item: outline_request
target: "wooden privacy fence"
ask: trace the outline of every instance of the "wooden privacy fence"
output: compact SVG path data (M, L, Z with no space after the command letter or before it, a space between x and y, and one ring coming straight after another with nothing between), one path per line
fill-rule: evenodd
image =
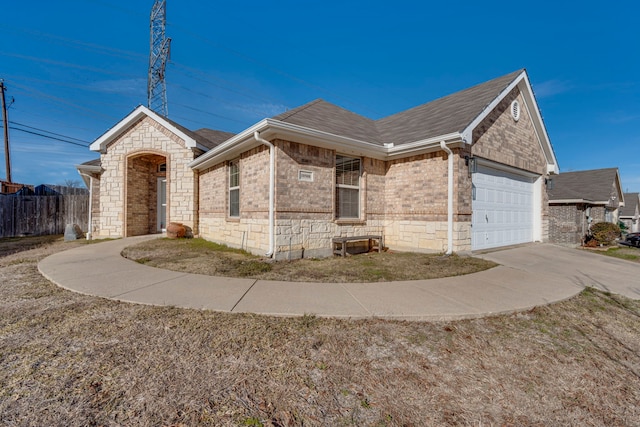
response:
M36 235L43 235L64 234L66 224L77 224L86 233L88 223L89 195L18 196L14 195L0 195L0 238Z

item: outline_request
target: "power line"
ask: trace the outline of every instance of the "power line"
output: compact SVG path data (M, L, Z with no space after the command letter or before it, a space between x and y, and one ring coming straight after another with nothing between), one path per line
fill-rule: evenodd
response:
M47 64L79 69L96 73L120 76L130 78L139 78L140 76L136 75L119 73L119 72L108 71L108 70L102 68L90 67L67 62L54 60L43 58L7 52L0 52L0 55L5 56L36 62L39 62Z
M20 32L51 41L58 41L81 48L85 50L117 57L143 60L147 58L146 55L140 53L92 43L88 43L80 40L63 37L54 34L33 30L8 26L4 24L0 23L0 28L5 28L13 32Z
M36 132L18 128L9 125L9 129L26 133L31 134L42 137L70 144L80 146L84 148L88 148L88 144L82 144L75 142L63 139L48 135Z
M242 121L225 116L210 112L195 108L187 105L176 103L173 104L193 111L194 111L205 114L222 119L235 122L246 126L246 121Z
M48 133L57 136L72 140L75 140L86 144L90 144L91 142L80 139L73 137L61 134L60 134L46 130L23 124L13 121L9 121L9 124L17 125L38 131Z

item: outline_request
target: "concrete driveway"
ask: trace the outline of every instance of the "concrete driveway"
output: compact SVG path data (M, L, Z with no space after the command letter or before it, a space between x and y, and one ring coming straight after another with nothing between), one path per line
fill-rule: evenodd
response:
M446 320L479 317L523 310L573 297L587 285L640 300L640 264L547 244L534 244L497 251L477 256L497 262L500 266L474 274L443 279L373 283L301 283L215 277L176 272L149 267L121 258L122 248L158 236L142 236L87 245L51 255L40 262L38 268L43 275L61 287L77 292L128 302L231 312L245 312L281 316L297 316L308 314L326 317L353 318L369 317L414 320Z
M582 288L589 286L605 291L626 296L633 299L640 299L640 264L599 254L588 250L566 248L548 244L532 244L510 249L500 250L487 254L475 255L481 258L488 259L507 267L529 272L543 279L556 277Z

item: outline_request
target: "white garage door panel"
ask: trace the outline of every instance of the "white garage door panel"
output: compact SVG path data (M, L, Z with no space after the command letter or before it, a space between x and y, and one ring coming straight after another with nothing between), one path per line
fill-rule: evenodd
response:
M476 250L529 242L533 241L534 208L533 179L480 165L472 177L474 187L472 227L472 248Z

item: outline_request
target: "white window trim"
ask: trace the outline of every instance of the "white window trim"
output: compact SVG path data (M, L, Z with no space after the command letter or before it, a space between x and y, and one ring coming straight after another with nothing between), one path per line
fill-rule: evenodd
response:
M227 214L229 218L235 219L240 218L240 168L239 159L237 159L229 162L228 175L228 207ZM238 194L238 215L232 215L231 210L231 192L237 190ZM231 186L231 175L232 169L235 164L238 170L238 186Z
M362 217L362 205L363 205L361 197L362 197L362 173L363 161L361 157L345 155L336 153L336 158L339 156L351 159L356 159L359 161L358 180L358 185L341 184L337 182L337 163L336 168L334 175L335 185L335 197L337 198L338 188L342 188L349 189L358 190L358 212L357 216L339 216L339 207L337 203L335 205L334 210L335 208L334 216L337 221L349 221L360 220Z

